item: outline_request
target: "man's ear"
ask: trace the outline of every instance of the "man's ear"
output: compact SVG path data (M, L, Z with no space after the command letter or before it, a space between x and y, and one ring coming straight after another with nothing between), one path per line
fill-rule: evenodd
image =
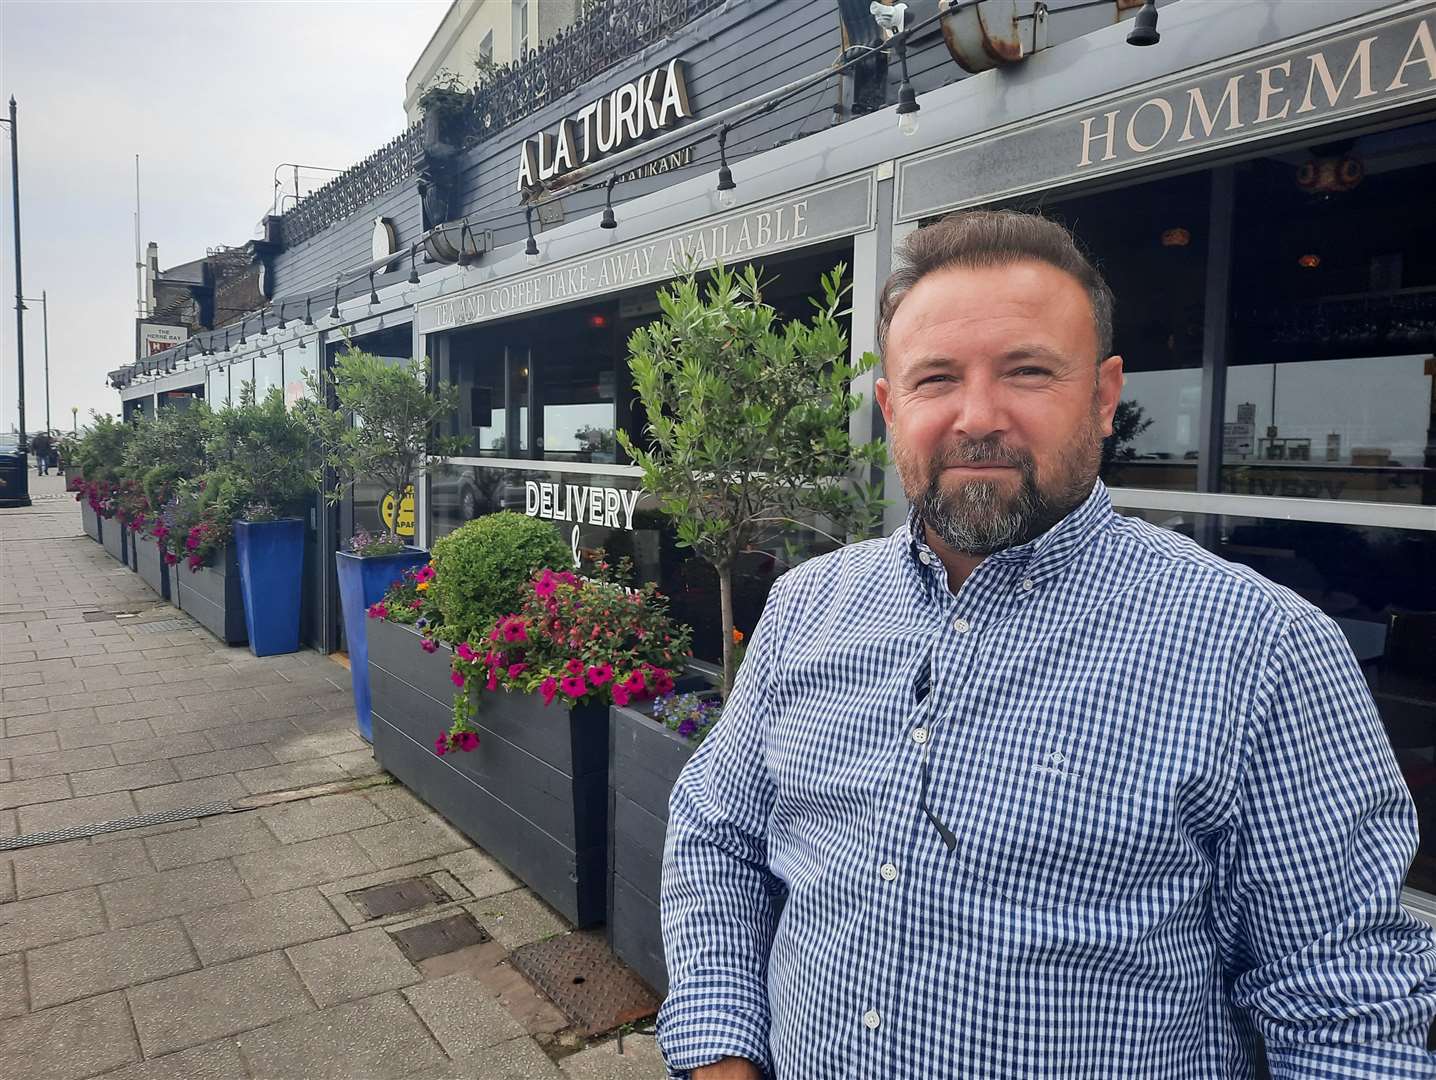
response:
M886 377L879 377L874 384L874 394L883 416L885 424L889 429L893 426L891 407L891 387Z
M1120 398L1124 382L1123 361L1121 355L1113 355L1104 360L1098 365L1096 394L1103 435L1108 436L1113 435L1113 420Z

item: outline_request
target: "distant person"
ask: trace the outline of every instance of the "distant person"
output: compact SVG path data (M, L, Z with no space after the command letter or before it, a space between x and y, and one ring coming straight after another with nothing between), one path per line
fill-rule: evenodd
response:
M659 1040L672 1073L697 1080L1249 1080L1257 1074L1258 1034L1278 1080L1436 1077L1426 1033L1436 1011L1436 934L1402 906L1402 885L1418 845L1417 816L1362 674L1337 624L1301 597L1170 532L1116 512L1097 474L1123 384L1123 360L1112 352L1112 293L1064 228L1032 214L981 211L956 215L910 235L878 305L884 372L875 389L911 512L896 533L810 560L777 580L719 724L686 765L672 793L662 884L662 918L670 988L659 1019Z
M48 475L51 466L53 446L53 440L47 432L39 432L31 439L30 448L36 459L39 476Z

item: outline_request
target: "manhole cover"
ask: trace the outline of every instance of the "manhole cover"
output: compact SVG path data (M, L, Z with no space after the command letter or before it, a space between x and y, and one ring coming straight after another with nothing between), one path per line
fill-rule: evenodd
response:
M511 959L514 965L554 1001L588 1038L655 1014L660 1002L635 974L617 960L599 933L584 930L523 946L513 952Z
M369 920L445 902L451 899L445 892L427 878L410 878L350 892L345 894Z
M436 920L390 933L403 954L413 963L473 945L486 943L491 940L489 934L468 913Z

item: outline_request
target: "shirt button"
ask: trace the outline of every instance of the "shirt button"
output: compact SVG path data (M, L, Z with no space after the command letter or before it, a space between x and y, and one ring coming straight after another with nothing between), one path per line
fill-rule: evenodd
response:
M1021 581L1021 586L1024 591L1030 591L1034 588L1034 584L1032 578L1026 578Z
M912 731L911 736L914 742L920 745L925 744L928 739L928 732L926 728L922 727L918 727Z
M970 628L969 622L964 618L959 617L953 622L954 629L960 634L964 634L968 632Z
M879 1014L876 1010L869 1010L863 1014L863 1022L866 1027L871 1030L877 1029L881 1022Z
M919 560L925 565L931 566L933 558L931 554L925 551L919 552Z
M892 881L896 879L897 875L897 869L892 863L885 863L880 868L880 875L886 881Z

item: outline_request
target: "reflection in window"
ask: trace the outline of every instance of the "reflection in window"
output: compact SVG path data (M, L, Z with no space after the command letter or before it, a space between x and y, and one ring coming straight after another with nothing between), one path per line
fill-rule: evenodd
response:
M1415 801L1420 819L1421 842L1408 878L1409 887L1436 894L1436 667L1431 666L1436 644L1436 532L1172 512L1124 511L1186 534L1200 536L1220 556L1248 566L1303 596L1332 617L1344 632L1369 685L1397 759Z
M206 375L206 387L205 394L207 399L213 407L218 408L228 404L230 399L229 376L229 366L216 366L208 369Z
M554 349L541 359L542 429L543 456L548 459L614 462L616 458L615 417L615 371L612 357L606 352L593 352L576 343L572 349Z
M283 361L277 351L271 352L267 351L257 356L254 361L255 397L261 402L271 388L281 386L283 375Z
M1237 175L1232 282L1232 323L1224 416L1222 490L1244 494L1436 504L1436 449L1429 441L1436 424L1432 350L1436 348L1436 217L1430 198L1431 167L1436 163L1436 124L1427 123L1359 137L1341 144L1313 146L1243 163Z
M1043 208L1044 214L1069 226L1103 273L1115 295L1114 351L1124 358L1125 386L1114 420L1114 434L1104 445L1102 478L1110 485L1194 490L1200 433L1201 376L1210 177L1193 174L1066 201Z

